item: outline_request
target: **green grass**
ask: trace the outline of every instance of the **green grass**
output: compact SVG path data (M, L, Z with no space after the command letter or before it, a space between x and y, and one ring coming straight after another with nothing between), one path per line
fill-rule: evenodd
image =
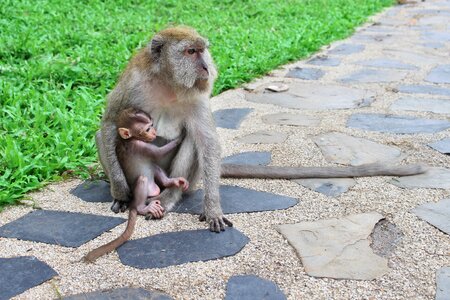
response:
M87 0L37 1L1 0L0 8L0 209L24 197L26 192L40 188L48 182L58 180L67 175L85 177L99 172L95 169L91 171L90 166L96 165L96 151L93 138L105 105L105 96L113 87L118 76L132 54L140 47L144 46L152 34L170 24L186 24L194 27L210 39L212 52L220 73L215 87L214 94L235 87L265 73L279 65L308 55L323 45L347 36L370 15L392 4L394 0L284 0L239 1L225 0L182 1L167 0L157 1L91 1Z

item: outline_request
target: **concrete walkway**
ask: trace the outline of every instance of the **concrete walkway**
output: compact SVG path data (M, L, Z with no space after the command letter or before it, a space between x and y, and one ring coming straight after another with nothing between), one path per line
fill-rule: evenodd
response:
M375 162L390 164L424 163L433 167L427 174L408 178L377 177L342 180L222 180L223 184L247 189L224 188L225 198L230 197L229 217L237 229L220 238L204 236L205 224L198 222L195 212L195 201L178 211L195 213L170 213L160 221L138 220L134 236L127 249L112 253L89 265L79 261L85 253L119 235L126 225L109 210L110 203L84 201L70 192L82 183L76 180L51 185L42 191L30 195L41 212L29 206L9 207L0 213L0 283L0 300L16 295L16 299L53 299L81 293L122 288L142 288L146 290L118 290L119 295L130 299L134 295L144 298L157 291L175 299L236 299L245 299L246 288L269 294L271 299L426 299L450 299L450 200L450 158L449 123L450 107L450 0L429 1L393 7L375 17L348 39L334 43L309 59L285 66L241 89L228 91L212 99L212 108L215 113L224 157L251 151L243 162L256 158L256 163L284 166L358 165ZM163 233L176 233L175 249L189 244L188 252L208 252L208 256L176 262L166 253L174 251ZM14 286L14 275L29 279L30 287ZM222 253L222 249L212 249L216 244L233 248L230 253ZM270 206L273 199L284 207ZM92 195L99 195L101 187L97 186ZM247 201L257 201L249 205L238 206ZM63 211L71 214L54 213L47 210ZM88 299L100 299L98 293Z

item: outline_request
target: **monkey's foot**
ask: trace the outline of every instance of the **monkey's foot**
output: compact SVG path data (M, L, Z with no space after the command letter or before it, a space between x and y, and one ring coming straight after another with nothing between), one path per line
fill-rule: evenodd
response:
M115 198L111 206L111 210L116 214L120 212L125 212L128 208L129 203L128 202L120 201L116 199Z
M228 227L233 227L233 224L226 218L223 215L218 217L207 217L203 212L199 217L199 221L204 221L209 223L209 230L218 233L220 233L221 231L225 231L225 225L230 226Z
M153 200L148 204L142 204L140 205L136 208L139 215L143 215L146 216L146 220L150 214L152 219L159 219L163 218L165 210L164 209L161 205L160 201L158 200Z

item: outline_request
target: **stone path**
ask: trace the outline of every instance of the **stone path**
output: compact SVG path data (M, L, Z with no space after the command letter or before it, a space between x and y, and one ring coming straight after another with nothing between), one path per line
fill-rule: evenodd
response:
M222 181L221 194L224 211L236 226L221 234L210 233L198 220L203 192L201 185L161 221L138 219L134 237L117 251L100 258L94 265L79 261L88 251L114 238L124 230L126 214L114 215L109 209L111 198L106 181L67 181L49 186L42 191L31 194L24 206L9 207L0 213L0 299L53 299L57 298L78 299L367 299L450 299L450 224L450 136L450 1L430 0L414 4L392 7L376 17L347 39L333 44L308 59L284 66L245 87L223 93L211 100L225 161L240 164L288 166L360 165L366 163L426 163L432 167L426 174L399 178L384 178L279 180L229 179Z

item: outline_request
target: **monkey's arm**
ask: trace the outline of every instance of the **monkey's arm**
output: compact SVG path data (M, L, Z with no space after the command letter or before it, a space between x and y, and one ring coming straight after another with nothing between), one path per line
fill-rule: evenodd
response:
M419 174L423 173L427 171L427 167L422 165L407 165L403 166L399 165L373 164L369 164L353 167L286 167L264 166L249 166L229 164L222 164L221 177L226 178L250 178L273 179L290 179L313 178L342 178L355 177L378 176L405 176Z
M141 151L147 156L154 160L157 160L161 159L177 147L180 143L180 139L176 139L171 141L165 145L160 147L157 146L152 144L139 141L140 152Z
M114 199L124 202L129 201L130 197L130 189L127 183L125 176L121 167L118 160L116 151L117 137L117 130L116 126L114 122L108 121L103 121L101 129L101 141L103 144L102 150L98 154L104 157L101 158L110 173L108 174L111 186L111 193Z

